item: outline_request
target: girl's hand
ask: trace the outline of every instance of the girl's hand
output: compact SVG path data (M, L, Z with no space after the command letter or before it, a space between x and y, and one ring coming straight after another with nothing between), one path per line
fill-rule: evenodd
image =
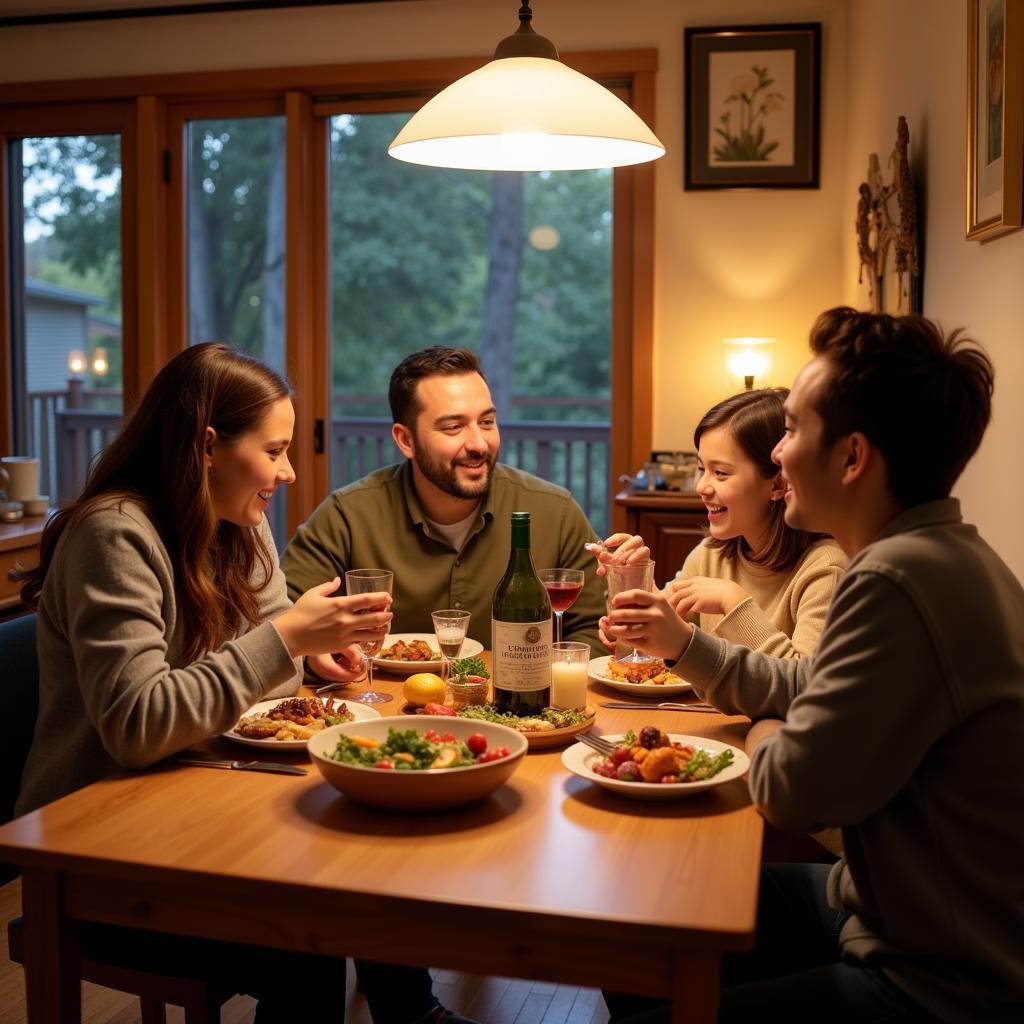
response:
M340 586L340 578L336 577L331 581L312 588L302 595L289 610L273 621L292 657L325 654L343 650L353 644L375 642L383 639L393 616L389 609L392 597L385 592L336 597L330 597Z
M318 678L333 682L345 683L355 681L365 676L365 666L359 648L351 644L340 652L319 654L307 656L307 664Z
M669 602L680 617L685 618L693 613L702 612L726 615L750 596L742 587L731 581L698 576L685 579L671 581L664 590Z
M650 559L650 549L645 545L642 536L618 533L610 536L602 543L585 544L585 549L594 555L598 561L597 575L602 576L606 575L606 566L611 563L624 564Z
M692 634L692 626L679 617L663 593L653 593L641 590L633 590L616 595L612 602L613 607L607 618L610 636L648 653L670 660L678 659L689 644Z
M615 641L610 632L611 627L607 616L602 616L599 621L599 639L610 651L614 652L615 646Z

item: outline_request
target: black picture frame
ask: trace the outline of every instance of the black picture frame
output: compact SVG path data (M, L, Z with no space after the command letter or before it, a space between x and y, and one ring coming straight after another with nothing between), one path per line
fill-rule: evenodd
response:
M818 188L820 156L821 22L767 25L696 27L684 29L685 129L684 189L689 190L786 188Z

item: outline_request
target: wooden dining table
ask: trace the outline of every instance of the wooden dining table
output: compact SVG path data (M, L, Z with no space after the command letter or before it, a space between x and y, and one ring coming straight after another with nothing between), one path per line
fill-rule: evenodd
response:
M29 1024L80 1020L79 959L76 922L97 922L296 951L575 984L669 999L674 1023L716 1021L721 955L752 946L763 827L742 778L670 803L624 799L566 771L559 748L529 752L506 784L477 805L443 812L399 813L359 806L328 785L304 753L275 752L273 759L308 766L307 776L216 770L165 762L143 771L115 774L0 827L0 860L22 866L26 980ZM712 738L741 746L750 722L741 717L683 711L598 709L594 732L612 734L653 724L664 730ZM403 716L402 678L375 672L375 686L396 696L380 713ZM205 751L242 759L270 755L217 737ZM592 681L590 702L633 699Z

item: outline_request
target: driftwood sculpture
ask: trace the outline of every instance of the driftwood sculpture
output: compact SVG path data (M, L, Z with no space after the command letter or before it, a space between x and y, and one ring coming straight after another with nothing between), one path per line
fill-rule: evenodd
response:
M869 155L867 180L859 186L856 223L860 267L859 282L867 275L871 311L880 312L887 307L889 312L902 313L911 312L912 279L920 277L917 234L916 197L908 160L909 130L905 117L899 116L896 143L889 159L892 177L888 185L884 182L877 154ZM891 248L897 287L895 302L884 294L886 270ZM894 196L897 209L894 214L889 205Z

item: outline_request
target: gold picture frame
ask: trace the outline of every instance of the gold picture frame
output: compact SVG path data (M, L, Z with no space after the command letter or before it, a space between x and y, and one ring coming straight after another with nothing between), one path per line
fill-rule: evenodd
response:
M1024 0L968 0L967 158L966 237L972 240L985 241L1020 228L1022 224L1022 161L1024 144Z

